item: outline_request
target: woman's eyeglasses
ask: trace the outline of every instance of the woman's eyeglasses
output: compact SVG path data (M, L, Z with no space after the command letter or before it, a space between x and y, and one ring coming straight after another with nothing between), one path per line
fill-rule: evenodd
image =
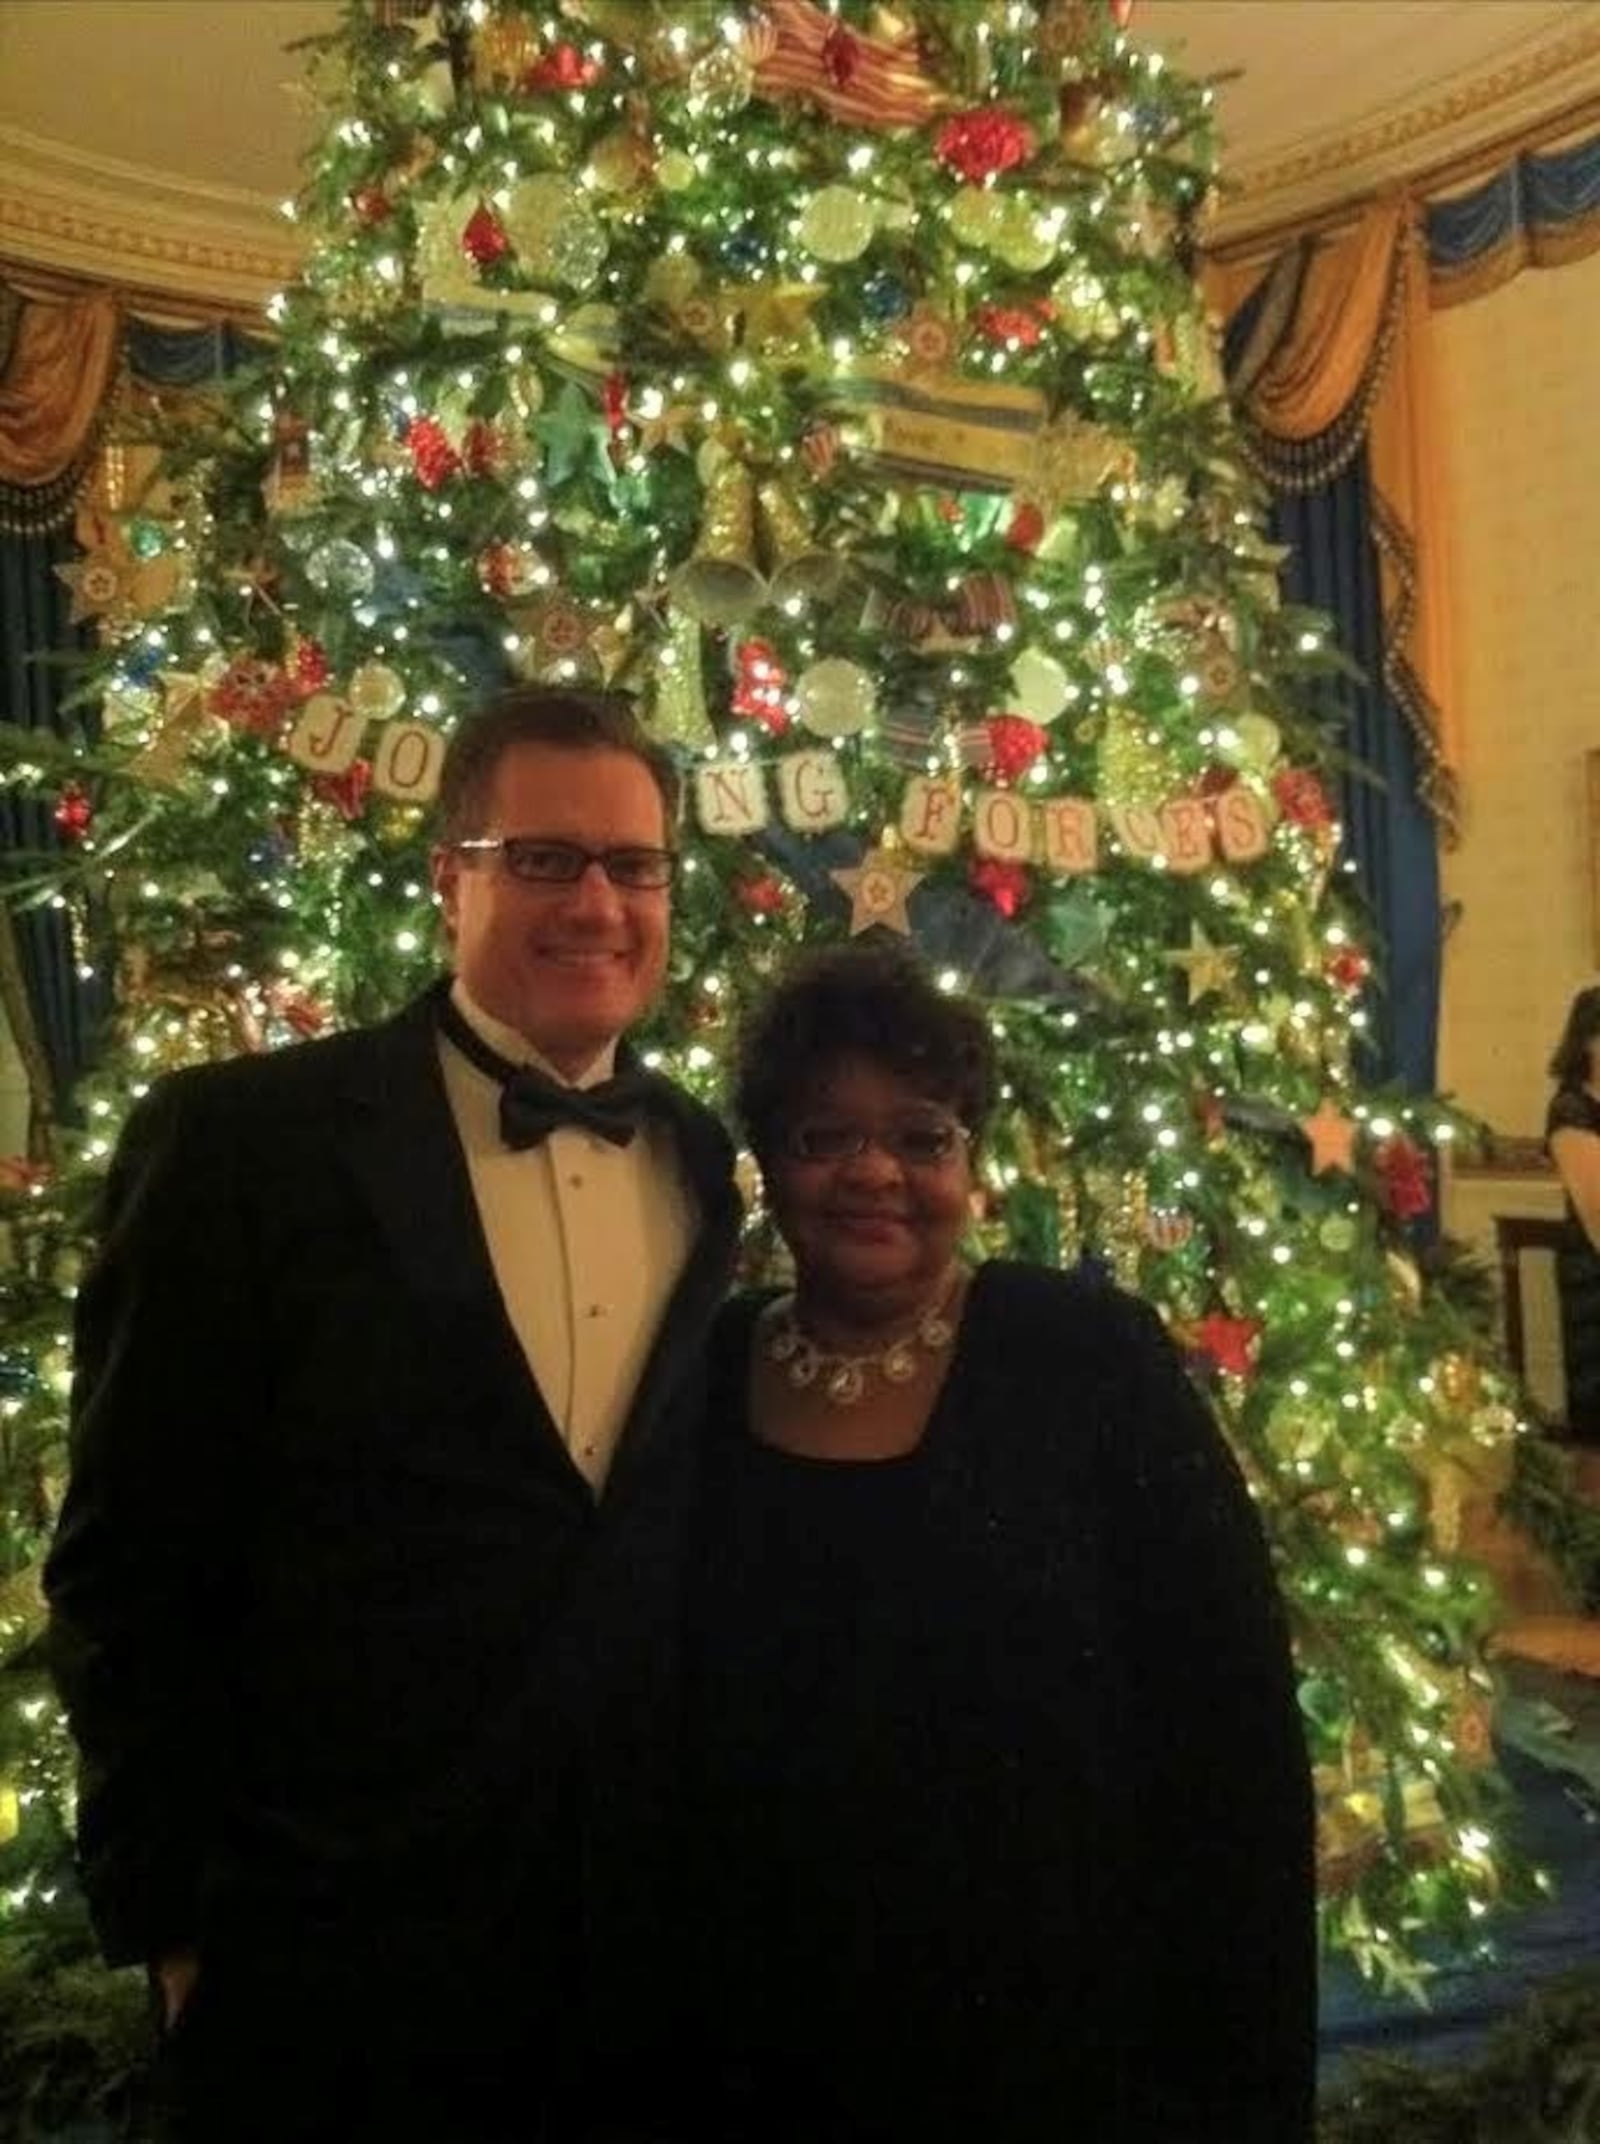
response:
M915 1118L873 1127L827 1119L803 1120L785 1133L782 1147L791 1160L815 1163L836 1163L860 1157L870 1145L876 1146L904 1167L931 1168L948 1164L972 1136L966 1127L951 1119Z
M510 875L525 883L545 885L572 885L580 881L591 864L598 864L609 881L620 890L634 892L663 890L673 882L678 859L674 851L659 848L626 846L597 850L535 836L504 836L464 839L450 845L459 851L483 854L499 852Z

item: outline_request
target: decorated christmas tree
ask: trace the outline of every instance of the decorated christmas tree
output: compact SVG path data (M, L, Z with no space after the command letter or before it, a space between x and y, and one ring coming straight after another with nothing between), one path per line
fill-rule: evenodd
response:
M631 694L689 777L671 988L646 1047L713 1099L743 1004L795 946L871 929L906 935L949 982L988 1000L1007 1075L973 1234L983 1253L1096 1264L1154 1302L1192 1361L1259 1500L1293 1617L1319 1800L1327 1935L1381 1981L1412 1977L1423 1938L1469 1936L1506 1886L1478 1645L1491 1605L1484 1582L1451 1555L1432 1482L1514 1430L1510 1395L1418 1248L1449 1115L1433 1102L1370 1096L1358 1076L1373 969L1340 846L1331 738L1307 709L1339 661L1323 619L1284 606L1256 492L1239 459L1194 267L1215 184L1212 100L1130 34L1127 0L438 0L355 0L340 31L304 55L328 122L297 205L306 266L271 312L271 357L167 441L158 482L131 488L74 580L104 639L77 743L11 751L56 798L65 847L51 882L115 984L115 1020L55 1174L12 1173L4 1399L4 1895L15 1941L78 1929L60 1883L71 1768L40 1671L35 1567L62 1472L71 1290L96 1182L130 1102L169 1067L297 1041L395 1008L437 967L425 814L450 728L507 678L594 683Z

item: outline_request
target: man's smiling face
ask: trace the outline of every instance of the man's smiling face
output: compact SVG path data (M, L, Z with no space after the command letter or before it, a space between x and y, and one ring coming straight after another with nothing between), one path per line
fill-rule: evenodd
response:
M516 880L496 853L474 855L443 847L434 854L434 874L460 980L482 1010L521 1034L564 1076L575 1077L639 1018L657 996L664 978L669 938L669 890L622 890L594 864L573 884L536 884ZM647 765L628 752L522 744L510 747L495 772L480 833L485 836L532 836L596 851L669 846L663 798Z

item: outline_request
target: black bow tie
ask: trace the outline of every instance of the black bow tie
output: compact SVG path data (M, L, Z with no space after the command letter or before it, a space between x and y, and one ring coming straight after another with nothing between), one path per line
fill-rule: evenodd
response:
M506 1146L520 1151L541 1143L555 1127L575 1125L622 1148L632 1141L654 1085L649 1073L627 1070L588 1088L567 1087L533 1067L516 1065L492 1049L463 1017L448 995L439 1004L439 1025L446 1036L474 1065L501 1084L500 1127Z

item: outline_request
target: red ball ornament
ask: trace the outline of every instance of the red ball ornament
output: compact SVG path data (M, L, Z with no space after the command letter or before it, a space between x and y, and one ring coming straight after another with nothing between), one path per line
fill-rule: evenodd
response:
M393 203L381 187L369 184L355 189L349 198L351 209L359 222L369 227L382 223L393 213Z
M989 754L986 770L990 778L1009 783L1018 779L1046 752L1048 739L1044 729L1027 718L1016 714L1000 714L987 719L984 724Z
M737 881L734 887L734 897L745 913L755 918L768 917L781 912L785 901L784 889L780 880L771 874L752 879Z
M405 443L411 454L415 473L426 490L436 490L458 473L462 465L460 457L438 420L427 416L412 418L406 432Z
M1041 304L1008 306L984 303L973 316L974 333L982 340L999 345L1014 344L1022 348L1035 348L1042 338L1050 313L1048 306Z
M935 140L935 156L974 185L1024 162L1035 153L1036 141L1031 127L1017 116L994 106L984 106L955 115L944 124Z
M1030 898L1031 882L1025 866L993 858L977 858L969 868L969 882L975 890L987 898L1002 916L1009 920L1014 919Z
M510 238L498 214L487 203L480 203L469 219L461 234L461 248L479 268L491 266L502 258L510 249Z
M77 842L88 832L93 820L93 805L87 792L77 782L68 782L61 792L52 814L54 823L65 840Z
M1356 948L1347 947L1337 950L1329 958L1324 969L1328 979L1339 988L1354 993L1364 985L1370 972L1370 963L1365 954Z

